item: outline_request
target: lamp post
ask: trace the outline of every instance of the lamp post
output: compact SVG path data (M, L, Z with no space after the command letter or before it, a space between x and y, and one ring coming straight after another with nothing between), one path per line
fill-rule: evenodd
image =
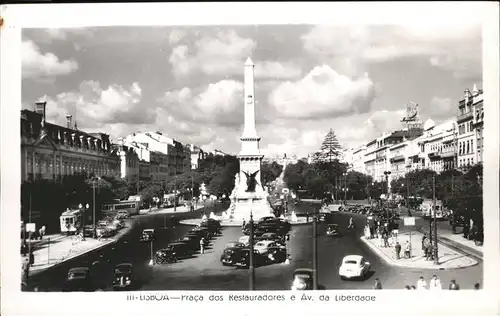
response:
M84 207L80 202L79 206L78 206L81 213L81 217L82 225L81 223L82 231L82 240L85 241L85 211Z
M93 238L95 239L97 238L96 225L96 207L95 209L96 203L96 182L98 186L98 183L99 177L94 177L93 180L93 204L92 202L93 210L93 218L92 216L93 222Z
M388 202L389 196L389 180L388 182L389 175L392 173L389 171L384 171L384 173L386 181L386 195L387 193L386 199L386 203ZM388 209L386 206L386 212L387 218L389 218Z
M317 212L318 208L314 206L313 227L313 272L313 290L318 290L318 262L317 241Z
M438 265L439 264L438 251L438 247L437 230L436 205L435 185L435 175L433 174L432 182L433 186L433 208L432 206L433 213L433 217L434 233L433 231L434 237L434 264Z
M249 290L251 291L255 290L255 281L254 260L254 229L253 214L251 209L250 214L250 233L249 242L250 246L249 255Z
M174 212L176 212L177 200L177 194L176 179L176 175L174 175Z

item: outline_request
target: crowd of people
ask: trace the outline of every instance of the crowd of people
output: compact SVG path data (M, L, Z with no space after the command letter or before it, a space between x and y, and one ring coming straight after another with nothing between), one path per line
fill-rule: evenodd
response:
M427 282L423 276L420 277L415 285L406 285L404 289L411 290L442 290L443 288L441 281L436 274ZM450 281L448 286L448 290L460 290L459 284L454 279ZM373 289L377 290L382 289L382 283L377 277L374 284ZM477 282L474 286L474 290L479 290L481 285Z

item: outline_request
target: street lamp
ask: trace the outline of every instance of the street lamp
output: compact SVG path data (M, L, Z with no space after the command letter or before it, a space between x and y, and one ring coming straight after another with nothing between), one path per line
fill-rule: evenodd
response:
M95 196L96 182L98 186L98 183L99 177L94 177L93 180L93 218L93 238L95 239L97 238L96 227L96 211L95 207L96 203L96 194Z
M313 272L313 290L318 290L318 262L317 241L317 214L318 208L314 206L313 227Z
M438 247L437 230L436 205L435 185L435 175L433 174L432 182L433 186L433 206L432 208L433 212L434 238L434 264L438 265L439 264L438 251Z
M176 175L174 175L174 212L176 212L177 200L177 194L176 179Z
M384 171L384 173L386 181L386 213L388 219L389 217L389 211L387 207L387 205L389 197L389 180L388 182L389 175L392 173L389 171Z
M80 202L79 206L78 206L81 213L82 223L81 228L82 226L82 240L85 241L85 211L84 207ZM87 207L88 209L88 205L87 203Z
M347 173L343 173L344 177L344 202L344 204L347 199Z
M249 242L250 246L249 255L249 290L251 291L255 290L255 281L254 260L254 227L253 214L251 209L250 214L250 233Z

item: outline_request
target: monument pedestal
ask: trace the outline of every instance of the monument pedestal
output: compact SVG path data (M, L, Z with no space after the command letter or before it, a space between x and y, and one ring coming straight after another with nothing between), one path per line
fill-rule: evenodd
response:
M247 223L250 219L250 214L252 214L254 221L256 221L264 217L274 216L273 210L268 200L266 195L251 193L247 193L241 194L237 197L233 197L231 204L226 213L222 218L227 221L231 221L242 222L244 219Z

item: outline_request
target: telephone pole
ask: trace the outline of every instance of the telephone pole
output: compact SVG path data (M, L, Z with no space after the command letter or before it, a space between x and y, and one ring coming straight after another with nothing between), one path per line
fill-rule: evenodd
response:
M436 206L435 184L435 176L434 174L432 179L433 181L433 217L434 233L433 231L434 237L434 264L438 265L439 263L438 252L438 248L437 229L437 225L436 220L437 222L436 213L437 213Z
M252 210L250 213L250 233L249 242L250 246L249 255L249 290L254 292L255 288L255 280L254 259L254 224Z
M314 207L313 228L313 272L313 290L318 290L318 262L317 241L317 207Z

